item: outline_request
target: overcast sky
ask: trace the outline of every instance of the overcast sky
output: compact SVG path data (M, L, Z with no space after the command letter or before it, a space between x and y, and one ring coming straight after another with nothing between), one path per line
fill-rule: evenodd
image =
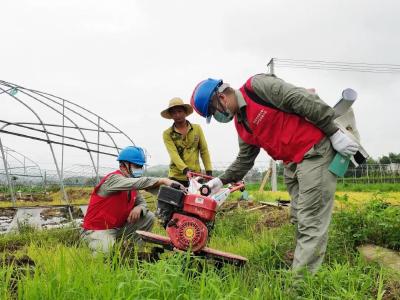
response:
M57 95L88 108L125 131L137 145L145 147L151 155L151 164L167 164L169 159L162 140L162 131L171 125L171 121L160 118L160 113L172 97L182 97L187 103L197 82L209 77L222 78L238 89L251 75L267 71L267 63L271 57L282 58L394 64L400 65L399 1L351 1L347 0L321 1L210 1L152 1L148 0L136 1L85 1L79 0L57 1L51 0L17 1L2 1L0 24L2 40L0 50L1 56L0 79ZM330 105L335 104L344 88L351 87L358 91L359 97L354 107L363 144L373 157L400 151L399 125L400 93L400 74L382 74L282 68L276 67L276 75L286 81L299 86L315 88L320 97ZM237 136L233 124L221 125L214 121L207 126L205 120L194 114L189 117L190 122L201 124L205 133L213 162L231 162L237 154ZM1 135L3 143L42 163L50 157L38 148L29 146L32 141L16 142L17 137ZM18 112L2 108L0 112L0 120ZM262 152L258 160L267 161L269 156ZM77 161L66 158L67 165ZM110 161L103 162L110 166Z

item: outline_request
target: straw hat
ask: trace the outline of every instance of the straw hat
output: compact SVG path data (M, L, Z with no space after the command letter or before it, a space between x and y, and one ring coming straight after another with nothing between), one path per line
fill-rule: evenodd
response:
M180 106L184 107L184 108L186 112L186 116L187 116L193 113L193 109L190 104L185 104L181 98L175 97L176 98L172 98L169 102L168 108L167 108L161 112L161 116L164 118L168 119L172 119L169 110L174 107Z

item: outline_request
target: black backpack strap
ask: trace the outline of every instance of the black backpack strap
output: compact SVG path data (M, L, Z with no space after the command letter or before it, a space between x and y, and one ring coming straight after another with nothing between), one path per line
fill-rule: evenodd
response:
M243 86L246 93L252 101L256 102L258 104L269 107L274 109L278 109L276 106L269 102L267 101L269 100L264 100L261 98L254 92L247 87L247 84L246 84Z

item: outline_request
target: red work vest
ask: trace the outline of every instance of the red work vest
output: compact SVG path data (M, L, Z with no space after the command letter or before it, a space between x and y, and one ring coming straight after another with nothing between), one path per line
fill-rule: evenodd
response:
M302 161L305 153L314 145L321 141L325 135L320 129L299 115L283 112L276 108L259 104L252 100L250 93L254 93L250 78L240 90L246 103L246 113L249 126L252 132L247 131L243 124L238 122L236 115L235 118L235 124L238 134L245 143L257 146L264 149L274 160L282 160L285 162L293 162L298 163Z
M127 191L122 191L114 193L107 197L103 197L97 194L97 192L100 187L106 180L110 176L114 174L118 174L122 175L121 171L117 170L105 176L95 188L92 193L86 215L85 215L82 227L87 230L102 230L122 227L126 222L129 215L134 206L137 193L135 190Z

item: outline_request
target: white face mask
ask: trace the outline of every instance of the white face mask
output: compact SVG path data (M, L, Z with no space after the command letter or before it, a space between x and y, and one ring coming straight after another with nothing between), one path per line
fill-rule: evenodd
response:
M216 111L213 116L214 116L215 120L221 123L227 123L231 121L234 117L234 116L228 109L224 112Z
M143 168L139 169L132 168L131 171L131 176L134 178L138 178L142 176L143 176L144 172L144 169Z

